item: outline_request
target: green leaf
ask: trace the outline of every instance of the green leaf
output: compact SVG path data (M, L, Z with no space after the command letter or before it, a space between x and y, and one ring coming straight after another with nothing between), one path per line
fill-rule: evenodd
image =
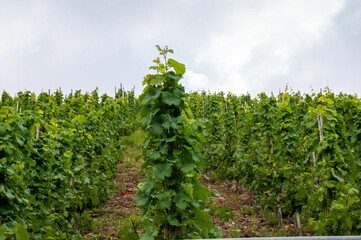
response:
M216 197L220 197L221 195L218 190L214 189L212 191L212 195Z
M11 127L9 123L5 122L1 122L0 125L0 135L4 135L6 132L7 131L11 130Z
M149 104L153 102L157 99L158 99L161 94L161 89L159 88L152 87L148 86L145 90L145 91L142 95L142 100L141 104L144 105L145 105Z
M233 217L233 213L232 212L229 208L225 207L220 207L222 208L217 209L217 215L219 218L225 220L223 221L228 221Z
M166 176L167 177L170 177L172 173L172 165L174 164L168 163L163 163L161 164L157 164L155 167L154 172L154 176L161 180L164 180Z
M170 71L172 72L168 72L166 73L167 77L168 78L176 81L177 82L183 77L179 75L176 75L174 72Z
M138 194L135 199L136 205L140 207L144 206L147 202L148 199L147 196L139 194Z
M351 206L355 203L359 202L361 200L356 196L352 196L354 197L349 197L347 200L348 207L349 206Z
M352 227L352 221L350 217L348 217L350 216L346 217L345 221L344 219L346 225L348 229L351 229Z
M161 159L161 155L160 151L153 151L149 156L149 158L150 160L155 161L159 159L160 157Z
M163 49L158 45L156 45L157 50L159 51L160 55L162 55Z
M155 184L154 182L148 179L145 180L138 185L138 189L142 192L146 194L149 194L152 190L154 188Z
M23 146L24 145L24 141L17 136L16 135L15 139L19 146Z
M75 173L79 172L86 167L86 164L81 164L83 165L80 165L74 168L73 170Z
M158 122L153 122L153 123L149 125L149 131L153 134L157 136L160 136L162 134L163 130L163 129L160 123Z
M170 191L164 191L166 192L161 192L155 195L155 196L158 200L158 204L161 210L162 209L167 209L171 207L172 199L171 200L172 194Z
M194 211L195 215L195 218L198 220L194 223L205 233L209 233L208 232L212 227L213 226L211 221L210 216L208 213L198 210L196 210ZM206 238L207 236L209 234L206 234Z
M162 123L162 127L167 130L170 128L171 124L171 118L169 114L162 114L160 117Z
M187 194L192 198L193 198L193 184L189 183L185 183L187 184L181 184L182 187Z
M5 227L0 225L0 240L6 240L6 228Z
M185 65L171 58L169 58L168 61L168 66L173 67L173 70L174 68L176 74L179 75L183 75L185 73L186 69Z
M15 195L13 195L11 189L9 189L5 187L3 186L5 185L0 185L0 193L4 193L7 198L10 199L14 199L15 197Z
M339 175L336 175L334 168L331 168L331 171L332 175L342 183L344 182L344 179L343 178L338 176Z
M193 163L185 163L181 165L181 171L182 171L187 174L193 170L195 166L194 165Z
M180 192L177 196L176 205L180 210L184 210L189 206L189 202L191 202L192 201L190 197L184 193Z
M23 224L19 224L19 223L15 225L14 228L16 240L29 240L30 238L30 236L25 227Z
M135 240L139 240L139 239L138 235L134 231L132 223L128 220L128 222L123 224L118 231L117 235L120 239Z
M169 217L168 215L168 221L170 225L175 226L181 226L181 224L178 219L177 219L170 215Z
M154 227L148 227L144 235L142 236L141 236L140 240L154 240L157 235L158 237L159 230Z
M350 196L354 196L359 194L359 190L358 190L355 188L351 187L350 189L349 187L348 193Z
M174 94L167 91L164 91L162 94L162 102L170 106L172 105L176 106L176 107L180 105L182 99L174 95Z
M296 194L296 199L300 201L306 198L308 194L306 189L305 188L301 188L301 190L300 188Z
M193 191L194 197L200 200L206 200L209 196L209 192L207 188L199 183L198 184L194 186L194 190Z
M192 151L192 158L195 163L199 163L201 161L201 157L199 153L195 151Z
M163 75L156 74L158 75L152 75L152 76L149 80L149 84L155 85L159 85L164 83L166 79ZM162 69L164 69L164 67L162 64Z
M6 169L7 173L10 175L14 175L15 173L15 171L11 168L10 167Z

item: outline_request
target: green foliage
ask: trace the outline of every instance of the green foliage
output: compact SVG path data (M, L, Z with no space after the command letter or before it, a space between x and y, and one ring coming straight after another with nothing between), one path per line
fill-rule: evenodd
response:
M126 220L122 225L118 232L117 236L121 239L134 240L138 240L139 238L138 231L139 225L139 217L135 215L131 215L130 217L126 219Z
M96 226L96 222L94 222L90 211L86 210L81 213L77 213L73 214L75 224L74 225L75 228L82 234L86 233L86 232L90 231L94 232L97 231Z
M242 206L240 210L241 214L244 215L250 215L250 216L255 214L254 210L255 209L249 206Z
M266 209L263 213L263 217L265 218L268 223L269 224L273 226L277 226L279 223L279 221L276 214L274 212L267 210Z
M4 93L0 110L0 238L33 239L66 239L79 237L79 233L85 231L91 217L83 212L85 209L95 207L105 200L113 192L110 181L113 177L123 149L123 137L133 131L132 126L137 127L134 121L137 111L137 101L132 93L123 94L122 98L103 97L101 101L96 90L91 93L83 94L79 91L64 98L62 92L58 91L54 94L42 93L38 96L29 92L20 92L13 98Z
M361 218L360 186L361 181L360 166L361 148L359 142L361 138L360 130L361 108L359 97L343 94L335 95L327 89L323 92L303 95L286 91L281 93L277 96L268 96L263 93L252 99L249 95L237 96L230 94L226 96L222 93L212 94L203 92L190 94L191 106L194 115L206 122L203 131L207 139L202 150L202 156L208 160L207 165L221 179L233 179L242 183L255 193L257 200L267 209L271 210L275 218L273 222L281 222L283 217L294 217L296 212L302 213L302 218L312 227L316 234L329 235L360 234Z
M141 147L143 144L146 137L146 133L140 128L135 131L135 132L128 136L124 137L124 144L131 147Z
M231 210L232 209L230 209L226 207L221 207L216 209L216 214L218 217L218 218L223 220L224 221L228 221L232 219L233 218L233 214Z
M256 96L200 92L187 94L179 82L185 72L185 65L167 56L173 50L157 46L160 56L150 68L156 70L158 74L149 74L144 79L145 90L138 101L133 91L125 91L122 87L116 91L114 98L105 94L100 97L97 90L84 94L77 90L66 96L61 92L35 94L28 91L20 92L13 97L4 91L1 96L0 109L0 239L63 239L74 238L87 228L87 215L78 223L85 209L98 206L113 192L109 183L115 172L117 163L122 157L124 143L136 147L143 144L144 163L143 170L148 176L139 186L137 201L142 210L141 222L146 230L143 239L173 238L178 235L189 238L217 236L217 230L211 228L208 209L202 211L208 205L209 193L200 183L198 179L204 166L213 171L218 179L236 180L251 190L270 215L274 223L282 221L282 217L293 217L297 211L301 215L301 219L309 224L317 235L361 234L361 176L360 172L361 162L361 100L356 96L342 94L336 95L327 89L323 92L303 95L286 91L273 97L262 93ZM225 218L231 217L226 210L219 209L219 213ZM140 130L131 135L139 126L140 122L146 131ZM135 161L125 161L126 166L134 166ZM128 233L132 230L128 224L123 233ZM133 153L134 158L141 159L140 153ZM140 110L140 121L135 117Z
M144 227L145 232L141 239L160 239L193 238L207 238L219 233L212 226L210 215L204 210L209 200L209 192L199 181L200 171L202 166L202 162L199 154L201 137L198 132L198 127L193 122L191 111L187 106L184 88L179 82L185 71L185 66L173 59L167 59L167 54L174 52L167 47L163 49L157 46L161 56L164 58L164 63L158 58L153 61L156 65L149 68L156 70L157 74L150 74L145 77L143 83L145 87L140 97L141 107L141 122L143 127L148 133L148 137L144 143L143 148L145 161L142 167L147 177L139 184L136 200L137 205L141 208L141 223Z

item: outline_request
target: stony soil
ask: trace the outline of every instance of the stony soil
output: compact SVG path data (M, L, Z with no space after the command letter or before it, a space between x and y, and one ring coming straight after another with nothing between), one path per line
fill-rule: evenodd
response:
M297 230L292 222L281 225L279 225L275 216L271 214L269 217L265 218L261 207L257 206L255 199L250 192L237 185L233 182L226 181L220 182L209 180L204 180L203 183L212 191L216 190L219 194L212 197L213 201L213 205L217 206L217 209L223 209L226 214L220 215L221 219L216 212L212 215L214 224L218 225L225 237L251 237L274 236L282 236L297 235ZM116 179L116 194L112 197L100 208L92 212L92 217L97 226L94 231L86 233L84 239L119 239L118 234L119 229L121 228L125 221L129 221L129 216L139 214L139 210L134 203L137 185L142 177L139 172L139 167L131 166L126 166L130 164L119 163Z

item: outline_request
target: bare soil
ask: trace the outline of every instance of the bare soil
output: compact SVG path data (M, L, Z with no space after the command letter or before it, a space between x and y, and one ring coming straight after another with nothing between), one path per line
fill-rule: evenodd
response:
M119 229L122 225L123 221L129 217L129 216L138 214L139 209L135 205L135 196L138 182L141 180L141 176L139 174L139 169L135 167L126 168L123 163L118 164L118 172L116 178L116 191L115 195L108 200L99 210L95 211L92 216L94 221L100 223L97 233L90 232L84 235L84 239L118 239L117 234Z
M215 190L220 194L212 197L213 203L217 208L222 209L228 214L219 216L216 211L213 214L213 220L214 224L219 226L225 237L244 237L283 236L298 235L297 230L292 222L279 225L275 216L271 214L266 218L264 212L261 207L256 204L256 201L250 191L246 190L239 186L234 182L226 181L218 182L214 180L204 180L203 183L208 187L211 192ZM135 196L138 183L142 177L139 172L139 167L129 166L123 162L118 165L118 172L116 178L116 194L97 210L93 210L92 216L95 226L95 230L84 235L84 239L121 239L117 236L119 230L127 219L132 215L139 215L139 210L135 205Z

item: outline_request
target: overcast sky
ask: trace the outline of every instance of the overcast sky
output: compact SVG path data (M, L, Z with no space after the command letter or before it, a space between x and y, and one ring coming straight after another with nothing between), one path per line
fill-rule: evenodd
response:
M232 92L238 94L247 93L256 94L261 92L276 93L288 86L295 91L308 92L329 86L335 92L357 93L361 97L361 1L355 0L167 0L0 0L0 88L12 94L21 91L28 90L38 93L42 91L55 90L60 87L65 92L80 89L84 91L91 91L98 87L101 93L113 94L115 86L122 84L129 91L134 85L138 94L142 91L141 83L157 53L155 45L168 46L176 52L172 57L186 65L187 72L182 82L188 91L202 90Z

